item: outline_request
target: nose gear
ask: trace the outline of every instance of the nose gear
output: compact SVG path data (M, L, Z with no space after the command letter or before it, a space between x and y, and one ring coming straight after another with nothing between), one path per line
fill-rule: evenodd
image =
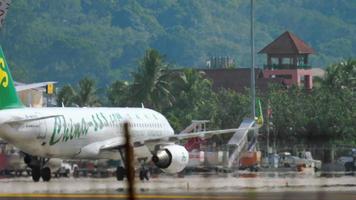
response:
M44 182L49 182L51 178L51 169L47 166L46 166L49 160L50 159L38 157L25 154L24 161L27 165L27 166L31 168L32 172L31 174L34 182L38 182L40 179L41 177Z

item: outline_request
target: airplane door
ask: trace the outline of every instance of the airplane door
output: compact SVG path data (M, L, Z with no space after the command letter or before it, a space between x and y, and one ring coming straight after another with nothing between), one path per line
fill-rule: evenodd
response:
M47 126L46 122L45 120L42 120L38 121L38 130L37 139L38 139L42 140L46 138Z

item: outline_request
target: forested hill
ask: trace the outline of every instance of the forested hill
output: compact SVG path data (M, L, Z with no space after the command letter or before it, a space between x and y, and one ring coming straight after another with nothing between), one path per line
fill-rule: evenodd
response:
M95 0L13 0L3 27L0 33L0 41L16 79L29 82L33 81L56 80L62 83L69 82L74 82L87 75L98 78L100 83L109 83L112 79L129 79L129 72L135 70L140 59L147 48L156 48L166 56L167 61L177 66L183 66L202 67L209 56L231 56L235 58L238 66L248 66L250 49L249 34L250 30L249 17L250 0L200 0L150 0L146 1L136 0L107 0L103 1ZM356 56L356 1L350 0L256 0L256 52L286 30L293 32L313 47L318 52L311 60L315 66L325 66L344 58ZM262 64L264 56L258 55L258 64Z

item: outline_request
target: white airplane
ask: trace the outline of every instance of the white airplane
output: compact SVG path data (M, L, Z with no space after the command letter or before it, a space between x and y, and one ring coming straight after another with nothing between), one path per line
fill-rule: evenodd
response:
M47 165L49 158L74 159L111 159L124 160L122 152L125 141L123 130L123 122L129 122L131 140L134 147L135 159L152 159L156 166L168 173L177 173L184 169L188 162L189 156L187 150L182 146L174 143L179 140L195 137L207 138L214 135L234 132L238 129L232 129L213 131L208 131L186 134L175 135L173 130L166 118L161 114L153 110L144 108L27 108L23 106L17 95L13 80L4 57L3 51L0 46L0 137L20 149L27 154L24 159L25 163L32 168L32 179L36 182L41 179L48 182L51 178L51 170ZM123 166L117 166L117 179L122 181L125 176L125 170Z

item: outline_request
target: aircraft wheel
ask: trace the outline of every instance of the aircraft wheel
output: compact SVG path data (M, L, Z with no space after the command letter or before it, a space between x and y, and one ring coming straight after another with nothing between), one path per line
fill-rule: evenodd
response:
M149 178L149 170L148 170L144 168L140 170L139 175L140 180L143 181L146 179L148 182Z
M22 175L22 170L17 170L16 169L15 174L17 177L21 177Z
M116 177L118 181L120 181L124 180L124 179L126 172L125 168L122 167L122 166L118 166L120 167L117 167L116 173Z
M39 166L37 167L38 166L34 167L33 166L32 171L31 175L32 173L32 178L34 182L38 182L40 180L41 174L41 170Z
M79 176L79 170L76 166L76 168L74 168L73 175L74 178L78 178Z
M46 182L50 181L51 177L51 171L49 167L44 167L41 171L41 176L44 182Z
M32 174L32 173L31 169L26 169L26 174L27 176L31 176Z
M25 164L30 165L32 160L32 157L30 155L26 154L24 158L24 160Z

